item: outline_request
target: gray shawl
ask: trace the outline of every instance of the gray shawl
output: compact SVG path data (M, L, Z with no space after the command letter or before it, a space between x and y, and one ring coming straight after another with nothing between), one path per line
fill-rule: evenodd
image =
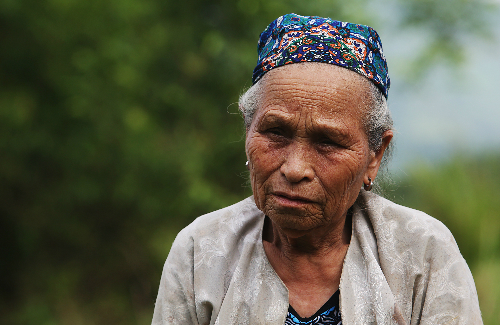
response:
M398 205L369 192L361 191L353 210L351 241L343 265L340 286L340 305L343 325L376 324L420 325L429 324L482 324L477 295L472 275L449 230L439 221L421 212ZM214 324L225 325L236 324L284 324L288 309L288 291L268 261L262 243L264 216L251 197L236 204L200 217L178 234L172 247L164 267L154 312L152 324Z

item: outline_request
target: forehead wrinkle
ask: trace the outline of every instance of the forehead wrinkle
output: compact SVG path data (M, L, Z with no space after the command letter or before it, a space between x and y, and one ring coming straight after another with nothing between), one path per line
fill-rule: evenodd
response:
M308 103L317 101L321 102L325 98L324 95L327 94L331 96L335 95L336 88L330 82L326 83L316 80L307 80L307 83L303 78L288 76L287 77L271 78L266 79L263 89L263 103L269 100L276 101L281 101L292 105L296 103L302 106L314 106Z
M282 67L269 71L262 79L262 84L268 85L269 83L279 85L297 85L302 86L305 80L312 86L321 86L331 90L335 89L340 90L347 87L350 90L357 90L359 93L364 91L360 89L366 89L370 81L366 78L353 71L340 67L334 65L308 62L299 64L294 64ZM315 78L304 78L305 74L312 74Z
M363 129L363 119L367 104L364 97L369 81L356 73L343 68L326 65L317 65L308 63L282 67L269 72L262 80L263 84L263 99L261 108L273 105L282 106L283 110L287 110L292 114L313 114L308 116L308 121L319 121L328 126L333 122L339 130L343 128L352 130L354 124L356 129ZM312 71L314 76L310 78ZM356 123L350 123L349 119Z
M303 128L310 134L320 132L352 138L351 131L354 129L362 129L362 124L357 121L359 121L357 117L348 112L344 111L343 112L334 110L326 113L333 116L326 117L315 109L302 109L300 106L295 109L291 110L286 106L282 105L269 105L258 120L261 122L265 120L270 121L277 121L291 126L298 130L300 124L303 124ZM345 119L345 115L347 115L349 119L356 120L355 127Z
M354 106L361 111L366 104L363 96L365 89L355 82L351 85L341 85L331 82L324 83L312 79L313 86L310 79L306 84L303 79L296 78L298 82L289 82L291 78L275 78L277 79L267 83L264 89L263 98L263 106L268 106L264 104L269 101L273 103L279 103L293 109L302 109L307 108L313 111L317 108L321 108L322 111L336 113L340 112L339 108L347 106Z

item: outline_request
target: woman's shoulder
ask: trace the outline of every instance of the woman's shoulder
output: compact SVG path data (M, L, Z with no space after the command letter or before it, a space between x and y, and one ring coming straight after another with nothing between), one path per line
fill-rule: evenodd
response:
M460 252L453 236L443 223L423 212L396 204L375 194L362 191L356 202L353 217L353 238L351 242L349 261L345 261L343 274L344 280L344 299L356 300L356 293L360 289L350 284L353 282L367 292L373 291L373 296L393 296L401 315L410 323L440 324L449 321L449 315L456 315L457 322L471 324L480 324L480 315L473 278L467 265ZM394 302L386 305L388 311L394 310ZM357 279L366 279L366 274L372 274L364 282ZM389 289L384 289L386 283ZM351 287L355 288L349 293Z
M421 241L426 238L431 238L435 240L455 243L453 236L447 227L440 221L424 212L397 204L387 199L372 193L365 193L362 198L361 203L371 221L372 226L379 231L389 231L400 234L398 237L408 237L414 239L418 238Z
M184 265L181 269L187 272L193 268L197 269L205 265L212 266L216 265L215 269L219 270L241 258L240 253L243 247L250 245L255 245L260 242L264 218L263 214L256 206L252 196L237 203L213 212L200 216L178 233L172 245L165 265Z
M208 213L197 218L177 235L176 241L190 241L192 244L205 246L204 244L210 242L213 244L223 245L228 241L246 240L247 236L255 237L257 233L261 232L262 225L264 218L264 214L256 207L253 196L251 196L239 202L227 207Z

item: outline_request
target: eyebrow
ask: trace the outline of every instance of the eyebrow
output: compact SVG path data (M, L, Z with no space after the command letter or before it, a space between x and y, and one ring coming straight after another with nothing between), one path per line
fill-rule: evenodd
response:
M352 138L350 133L347 129L332 125L326 121L328 119L316 119L313 124L313 129L312 134L317 134L321 133L326 134L331 136L340 137L344 139L350 139ZM291 118L292 114L289 114L278 111L279 112L269 112L263 115L259 121L260 125L264 123L275 124L282 124L287 126L292 127Z
M330 125L325 124L327 123L315 123L314 125L314 129L313 133L320 133L325 134L330 136L339 137L348 140L353 138L348 130L341 128L337 127L333 127Z

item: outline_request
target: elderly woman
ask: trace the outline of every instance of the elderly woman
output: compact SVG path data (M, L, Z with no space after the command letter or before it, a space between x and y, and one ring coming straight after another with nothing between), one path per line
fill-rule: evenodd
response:
M392 123L386 100L390 83L379 37L372 28L318 17L307 17L290 14L276 19L261 35L258 47L259 59L253 75L253 85L239 100L246 125L246 149L253 196L232 206L200 217L178 234L165 264L154 314L153 324L424 324L482 324L473 278L451 234L443 224L424 213L400 206L369 192L393 136Z

